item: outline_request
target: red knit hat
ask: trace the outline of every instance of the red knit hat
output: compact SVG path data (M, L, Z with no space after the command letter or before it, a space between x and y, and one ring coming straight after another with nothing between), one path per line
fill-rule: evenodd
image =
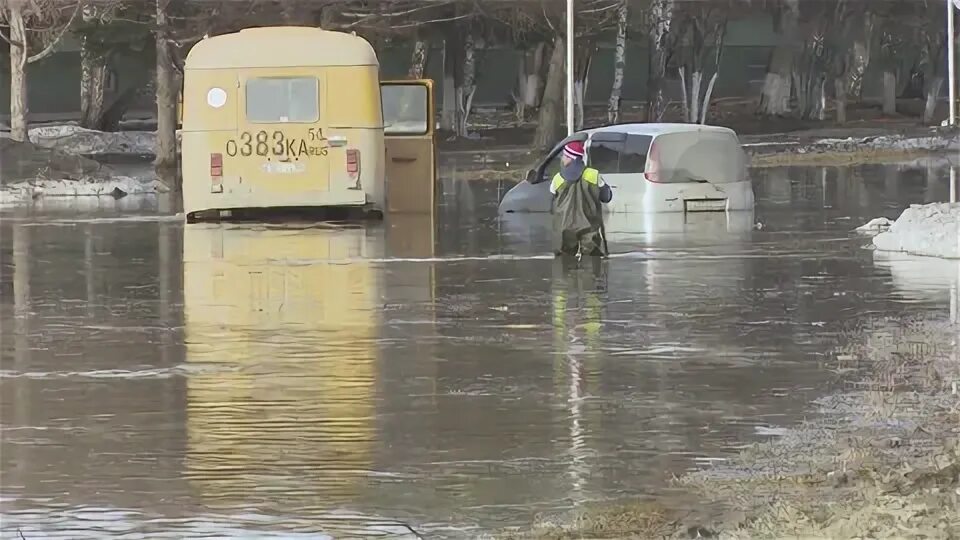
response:
M567 144L566 144L563 150L563 154L567 157L571 159L581 159L585 156L584 144L579 141L573 141Z

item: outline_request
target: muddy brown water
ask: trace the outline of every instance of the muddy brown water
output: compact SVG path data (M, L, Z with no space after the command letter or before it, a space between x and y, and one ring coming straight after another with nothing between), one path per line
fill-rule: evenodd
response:
M388 218L382 225L182 225L163 200L133 197L5 211L2 215L2 363L0 367L2 538L223 538L414 537L471 537L500 527L528 524L537 513L563 512L591 501L667 496L669 476L718 460L803 418L810 400L829 391L836 377L828 368L831 349L856 318L924 312L948 313L958 265L906 257L875 257L851 230L879 214L894 218L910 203L946 200L948 189L943 163L920 161L909 165L757 170L754 213L619 218L610 221L611 259L570 269L549 256L548 216L496 214L496 202L509 186L492 182L445 182L439 223L414 216Z

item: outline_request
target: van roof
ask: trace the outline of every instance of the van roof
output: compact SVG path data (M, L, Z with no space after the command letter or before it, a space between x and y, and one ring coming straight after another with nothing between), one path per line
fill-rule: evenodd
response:
M624 123L583 130L586 133L591 134L597 132L615 132L646 135L657 136L669 133L680 133L702 131L706 131L728 133L735 136L737 134L731 129L726 127L706 125L681 123Z
M328 31L312 27L284 26L245 28L238 32L214 36L201 40L192 47L185 60L184 69L218 69L272 67L338 66L378 66L378 60L372 46L364 38L348 33Z

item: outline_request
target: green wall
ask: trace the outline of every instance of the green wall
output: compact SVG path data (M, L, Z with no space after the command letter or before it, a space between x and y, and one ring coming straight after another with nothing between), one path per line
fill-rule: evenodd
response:
M768 58L776 39L769 16L732 21L728 25L719 78L714 91L714 97L757 96L762 83ZM28 67L30 111L35 114L57 114L76 115L79 110L80 59L76 44L68 41L61 52ZM478 87L474 102L478 106L508 105L515 83L520 57L512 47L478 51ZM628 43L623 100L645 100L648 64L646 40L638 39ZM609 42L600 46L593 59L587 91L587 103L603 103L607 101L613 78L613 48ZM131 55L118 55L111 63L119 91L129 87L142 87L151 75L152 63L141 56ZM382 76L386 78L401 78L406 75L410 58L410 44L384 48L379 53ZM431 50L426 76L437 81L437 100L442 103L442 48ZM8 56L0 53L0 115L7 115L9 110ZM872 72L867 77L865 94L871 97L879 96L880 75ZM668 73L668 93L674 99L680 99L679 77L675 70ZM147 96L134 107L150 110L153 104ZM708 64L714 63L711 51Z

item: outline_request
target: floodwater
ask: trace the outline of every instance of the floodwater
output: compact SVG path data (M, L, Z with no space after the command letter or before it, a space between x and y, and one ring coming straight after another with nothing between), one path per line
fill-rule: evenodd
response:
M757 206L755 213L617 218L609 223L611 259L570 269L550 257L548 216L512 215L497 219L497 199L509 186L491 182L446 182L438 224L416 215L363 226L271 225L182 225L160 199L97 200L82 210L46 207L2 214L2 362L0 367L2 538L245 538L396 537L460 538L530 522L537 513L564 512L591 501L670 496L669 477L719 459L804 417L809 401L829 391L837 377L829 368L832 349L858 318L955 312L958 263L874 255L851 229L878 215L894 218L910 203L947 200L946 168L921 161L912 165L845 168L786 168L755 171Z

